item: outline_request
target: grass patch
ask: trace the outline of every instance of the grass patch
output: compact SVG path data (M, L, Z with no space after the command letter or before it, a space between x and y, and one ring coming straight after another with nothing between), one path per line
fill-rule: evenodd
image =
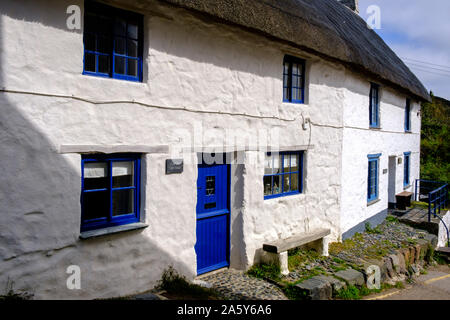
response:
M10 280L10 278L9 277L6 286L5 291L5 295L0 295L0 301L12 301L23 300L27 300L31 298L31 295L30 295L26 293L21 293L15 292L13 288L14 286L14 282Z
M264 264L260 264L254 265L247 271L247 275L258 278L263 279L270 279L274 281L280 281L281 279L280 270L279 266L278 266L274 264Z
M335 242L330 244L329 247L329 253L333 255L336 255L343 251L349 250L354 248L357 246L357 242L355 240L351 239L347 239L342 242Z
M289 284L283 288L283 291L286 296L289 300L306 300L308 299L307 292L300 290L293 284Z
M386 217L386 221L390 223L398 223L399 221L397 217L391 216L390 215Z
M370 223L368 221L365 225L365 231L370 234L382 234L382 232L379 226L378 226L374 228L372 228Z
M342 289L338 291L335 297L339 299L350 300L359 300L368 295L383 292L381 291L388 288L383 284L380 289L370 289L365 286L358 287L351 285L344 289Z
M223 299L215 290L203 287L190 283L186 280L184 276L178 274L178 272L171 266L163 272L162 277L157 286L156 289L167 291L163 295L170 299L185 300L218 300Z

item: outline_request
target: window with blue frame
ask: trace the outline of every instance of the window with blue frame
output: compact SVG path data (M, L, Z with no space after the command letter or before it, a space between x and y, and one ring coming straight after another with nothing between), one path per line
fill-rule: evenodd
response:
M142 81L143 19L141 15L90 1L86 1L85 5L84 22L84 67L83 74L134 81Z
M267 199L296 194L303 193L303 152L288 152L272 153L270 152L265 154L265 171L263 180L264 188L264 199Z
M405 187L410 185L410 162L411 152L405 152L404 155L404 185Z
M411 108L410 103L411 105L410 99L406 99L405 114L405 122L404 124L406 133L411 131L411 118L410 116L411 112Z
M283 70L283 102L304 103L305 89L305 60L300 59L292 56L287 55L284 57Z
M370 104L369 115L370 119L369 120L371 129L372 128L378 128L380 127L379 114L379 85L372 83L371 82L370 97Z
M82 158L82 184L81 205L82 209L81 216L81 231L85 231L107 227L139 222L139 205L140 159L138 155L131 155L113 154L111 155L84 155Z
M378 199L379 190L378 192L379 184L379 159L381 155L382 154L376 154L372 155L368 155L368 194L367 198L368 202L371 202Z

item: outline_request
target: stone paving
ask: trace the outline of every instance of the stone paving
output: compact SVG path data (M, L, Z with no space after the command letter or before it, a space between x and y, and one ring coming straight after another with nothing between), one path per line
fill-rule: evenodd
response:
M318 274L335 274L348 268L348 263L358 265L362 258L366 259L368 255L375 255L383 256L391 254L400 248L404 247L417 239L427 238L428 233L411 227L396 221L386 221L370 232L361 233L351 239L351 245L335 252L329 257L322 257L318 256L312 259L306 252L307 259L302 263L286 277L283 280L296 283L305 277L305 274L310 274L316 270ZM237 300L285 300L287 299L279 287L264 280L248 276L244 272L230 269L204 276L200 279L206 282L221 294L228 299Z
M288 300L280 289L275 285L263 280L247 276L243 273L245 272L230 269L202 277L201 280L211 284L213 288L226 298L232 300Z

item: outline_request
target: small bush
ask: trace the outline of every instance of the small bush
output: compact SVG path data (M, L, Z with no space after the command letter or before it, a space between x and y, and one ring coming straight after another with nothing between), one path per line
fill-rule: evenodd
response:
M360 290L356 287L351 285L344 289L339 290L336 295L336 297L340 299L351 300L357 300L361 299Z
M171 266L163 272L161 279L156 287L157 289L166 291L170 295L174 295L178 299L202 299L200 300L209 299L221 299L220 295L212 289L202 287L188 282L184 276L178 274L178 272Z

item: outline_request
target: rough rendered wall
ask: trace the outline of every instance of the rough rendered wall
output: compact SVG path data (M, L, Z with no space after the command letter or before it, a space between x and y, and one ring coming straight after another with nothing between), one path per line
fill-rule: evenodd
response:
M356 232L364 230L364 223L369 222L373 225L380 223L387 211L388 205L389 157L396 156L396 162L395 195L405 190L414 192L415 179L419 179L420 167L420 117L418 113L420 106L416 101L411 101L411 133L404 133L404 114L406 102L406 97L385 87L380 87L380 121L381 129L369 129L369 102L370 82L365 79L357 79L346 83L344 122L342 169L342 187L341 230L345 238ZM368 155L381 153L379 171L379 201L371 205L367 204ZM404 152L411 152L410 186L403 188ZM398 158L402 159L399 165Z
M195 218L197 169L192 146L221 146L230 132L248 144L257 145L256 133L274 137L270 143L275 146L313 146L307 151L306 194L269 201L263 201L263 174L262 161L253 166L233 165L232 192L231 267L246 268L253 262L255 253L263 241L326 225L333 229L333 237L338 237L340 148L341 134L333 128L302 128L302 116L314 121L339 125L342 119L338 112L341 99L335 67L311 58L309 104L299 105L282 103L282 60L285 52L302 55L298 51L280 46L262 38L212 23L206 23L181 12L159 8L157 13L145 13L144 82L140 83L82 76L83 47L81 30L66 30L66 7L71 4L83 5L83 1L2 1L0 27L0 84L7 90L63 95L67 97L0 92L1 185L0 200L2 211L0 217L0 288L6 288L6 281L13 281L15 290L28 290L37 298L93 298L132 294L152 288L169 263L191 279L196 273L195 236ZM141 220L149 225L147 229L79 241L81 172L80 153L59 153L64 146L120 146L122 152L137 150L136 146L178 146L182 144L188 147L183 175L164 175L164 162L171 154L143 154ZM68 290L66 268L71 264L80 265L82 274L82 290ZM188 108L197 112L174 111L133 104L132 99L155 106ZM130 101L121 103L95 104L69 98L73 96L98 101ZM264 119L239 115L223 115L218 112L226 112L269 117ZM198 130L203 131L199 138L194 136Z
M382 202L366 211L364 197L367 153L388 148L392 137L381 137L378 143L369 143L358 135L346 137L356 145L347 144L347 156L342 160L342 131L344 110L349 117L360 109L347 110L348 104L365 110L366 88L352 75L340 67L307 55L297 50L239 30L196 18L182 11L153 5L149 2L135 2L144 7L144 81L140 83L83 76L83 47L81 30L66 30L67 5L78 4L83 9L83 1L7 1L0 3L0 87L8 90L50 94L46 95L0 92L0 171L0 288L5 288L8 280L14 281L14 288L30 291L38 298L93 298L126 295L150 289L160 277L162 270L171 264L190 279L196 274L196 192L197 164L195 154L203 147L232 146L234 138L249 147L234 154L243 156L244 163L232 165L231 198L231 267L245 269L258 260L258 251L264 242L322 227L332 228L332 240L339 239L341 225L348 227L383 208ZM144 153L142 157L141 220L149 225L146 229L79 241L80 220L81 154L59 152L67 146L91 145L93 149L119 146L122 152L168 145L170 153ZM252 151L258 144L305 150L305 194L263 201L263 159L256 160L263 152ZM282 62L285 53L307 58L307 102L303 105L282 103ZM186 147L184 171L181 175L164 175L165 161L179 147ZM82 274L82 290L67 290L65 269L71 264L80 265ZM122 101L117 103L94 104L71 97L98 101ZM349 181L341 177L341 163L347 176L355 174ZM358 182L341 192L341 183L349 185L353 181ZM411 145L419 139L411 134ZM407 150L391 148L396 154ZM360 117L365 120L369 118L361 111ZM413 163L417 162L418 154L413 154ZM339 214L346 215L343 224ZM341 196L346 202L341 208ZM361 172L352 168L353 162ZM178 108L173 110L153 107ZM148 105L135 104L134 100Z

